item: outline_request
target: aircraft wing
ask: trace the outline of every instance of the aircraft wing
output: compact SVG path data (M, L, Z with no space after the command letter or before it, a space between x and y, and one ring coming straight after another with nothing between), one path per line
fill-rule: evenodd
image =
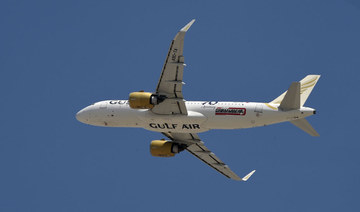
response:
M237 175L224 163L212 152L206 147L197 134L193 133L162 133L169 138L174 142L186 145L186 150L205 163L217 171L229 178L234 180L243 181L247 181L255 171L255 169L247 175L245 177L241 178Z
M156 94L163 95L167 97L164 101L157 105L152 109L153 112L159 114L182 114L187 115L187 111L183 97L182 91L183 81L183 71L185 66L183 52L184 38L187 31L194 22L196 20L194 19L179 31L171 43L165 62L163 66L161 74L156 90Z

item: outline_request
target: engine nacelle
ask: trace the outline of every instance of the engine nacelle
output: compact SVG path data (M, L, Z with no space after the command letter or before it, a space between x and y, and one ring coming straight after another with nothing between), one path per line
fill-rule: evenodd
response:
M141 92L134 92L130 93L129 98L129 106L134 109L150 109L154 107L154 105L156 105L163 101L166 98L163 96L158 96L158 95L147 92L139 91Z
M182 150L181 146L173 142L164 140L153 140L150 145L150 152L152 156L159 157L172 157L174 156Z

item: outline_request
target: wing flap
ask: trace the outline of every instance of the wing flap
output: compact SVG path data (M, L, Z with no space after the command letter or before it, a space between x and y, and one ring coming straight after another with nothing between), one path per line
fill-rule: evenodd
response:
M222 174L228 178L236 180L241 181L242 179L232 171L230 169L227 165L223 162L212 152L204 146L203 142L199 142L191 145L186 148L186 150L202 161Z

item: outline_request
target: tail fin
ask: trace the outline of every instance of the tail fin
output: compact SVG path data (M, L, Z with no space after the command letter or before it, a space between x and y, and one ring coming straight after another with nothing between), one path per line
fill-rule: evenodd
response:
M300 81L300 100L299 108L303 106L307 99L310 94L315 86L320 77L320 75L308 75ZM290 94L290 89L292 88L293 84L292 84L287 92L286 90L285 92L271 102L269 103L274 104L282 104L283 100L285 100L285 97L287 93L289 90L289 94ZM294 96L292 92L292 95L290 95L288 96ZM296 87L292 89L295 90Z
M285 111L290 110L294 110L299 109L303 106L316 84L320 77L320 75L308 75L303 79L299 82L293 82L288 90L271 102L271 104L280 104L279 107L280 109ZM312 136L320 136L316 131L309 123L305 118L301 118L303 119L299 119L291 121L290 122L294 125Z
M312 136L320 136L316 131L304 117L303 119L293 120L295 121L290 121L292 124L301 129Z

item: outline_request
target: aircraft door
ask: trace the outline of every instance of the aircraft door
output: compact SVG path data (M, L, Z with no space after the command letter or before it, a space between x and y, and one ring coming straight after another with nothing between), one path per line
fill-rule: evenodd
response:
M255 111L253 112L259 113L263 113L263 104L259 103L260 104L256 104L255 109Z
M107 102L103 101L102 103L101 101L99 108L102 109L106 109L107 107Z

